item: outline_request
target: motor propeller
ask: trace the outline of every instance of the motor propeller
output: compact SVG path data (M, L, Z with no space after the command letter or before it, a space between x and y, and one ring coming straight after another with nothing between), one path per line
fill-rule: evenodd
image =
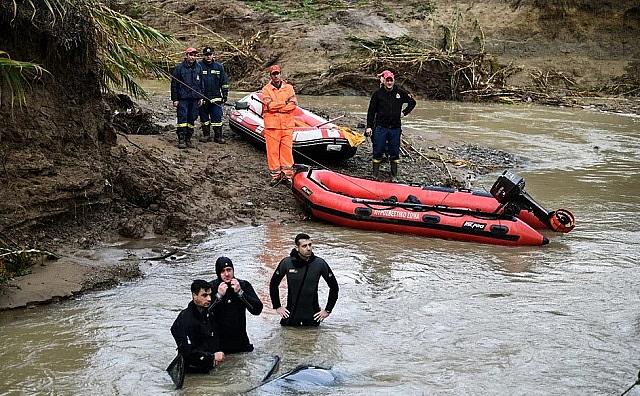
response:
M575 225L575 217L568 209L560 209L553 211L548 211L524 190L525 182L523 178L507 169L496 181L491 188L490 193L500 204L495 213L502 211L506 214L513 215L517 215L521 209L527 210L531 212L542 222L555 232L567 233L574 229Z

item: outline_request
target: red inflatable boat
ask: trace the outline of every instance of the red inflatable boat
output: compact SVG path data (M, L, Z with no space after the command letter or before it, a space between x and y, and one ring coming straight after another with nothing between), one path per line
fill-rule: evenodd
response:
M356 152L357 146L365 140L364 136L358 134L347 128L338 127L336 124L298 106L294 113L294 117L296 126L293 132L293 147L294 157L299 160L305 161L308 157L320 162L329 161L341 161L352 157ZM264 123L262 116L262 92L256 92L248 95L236 102L235 107L229 115L230 128L237 133L247 137L260 146L264 147L265 139L263 135Z
M545 245L550 241L534 228L547 228L560 232L569 232L575 225L575 219L570 212L563 210L548 212L539 205L523 190L524 181L516 175L507 171L496 182L489 193L482 191L460 190L445 187L429 186L425 187L382 182L353 177L326 170L313 170L305 166L298 166L293 182L294 193L303 203L307 212L312 216L338 225L375 231L409 233L446 239L505 245Z

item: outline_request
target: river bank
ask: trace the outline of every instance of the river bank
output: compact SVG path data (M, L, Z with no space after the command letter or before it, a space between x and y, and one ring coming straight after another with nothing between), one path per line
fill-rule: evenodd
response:
M154 93L147 101L138 103L129 113L148 112L150 122L145 128L155 134L145 135L117 134L117 143L109 152L114 168L102 186L110 201L101 208L88 206L78 221L58 221L54 229L46 228L35 234L5 233L13 240L27 240L38 236L39 246L47 246L48 250L68 252L62 258L44 265L36 265L32 274L17 278L0 287L0 309L13 308L72 296L95 287L113 283L137 275L136 264L128 263L125 270L118 265L100 265L92 258L77 260L74 251L83 252L120 239L165 238L168 244L195 240L218 228L275 223L302 225L306 220L293 194L283 185L269 188L265 152L229 130L226 120L223 129L228 144L204 143L196 142L196 149L182 150L177 149L173 124L174 110L163 95ZM509 153L487 147L479 147L452 140L440 131L419 131L419 140L415 131L405 127L406 146L418 150L404 159L401 168L401 180L415 183L462 186L468 173L476 175L517 165L517 159ZM371 177L371 144L368 140L360 146L356 155L342 164L331 165L332 169L355 176ZM67 179L39 171L40 176L33 175L31 179L42 189L57 190ZM358 116L348 114L340 120L342 124L356 129L363 120ZM9 170L17 173L26 158L20 160L19 152L14 152ZM329 118L341 113L328 105L313 110ZM35 205L29 217L42 219L52 214ZM389 178L388 166L383 165L382 178Z
M278 62L299 93L316 94L367 95L378 83L374 73L388 67L395 68L398 82L419 97L520 104L545 103L597 111L640 114L640 99L616 94L633 94L638 79L637 38L640 31L640 12L632 1L595 6L583 1L556 3L487 1L482 3L420 2L335 2L317 7L295 1L282 3L231 1L226 3L164 2L154 0L146 3L123 2L118 9L178 38L183 46L165 51L171 62L179 61L183 47L212 45L231 76L233 90L255 90L265 82L265 68ZM37 52L37 45L22 46L23 36L6 27L11 35L7 49L19 58L38 59L54 73L51 81L36 86L28 102L21 109L0 108L0 120L7 126L0 134L0 246L16 250L26 247L65 252L92 248L120 238L138 239L154 235L182 242L215 228L280 222L290 224L301 223L302 215L291 193L282 187L268 188L264 153L225 129L228 145L205 144L187 152L176 149L173 128L175 113L166 97L156 94L136 107L106 99L98 89L94 66L76 65L76 56L59 56L70 63L66 66ZM406 157L400 171L407 182L463 186L466 176L518 165L517 159L502 151L453 141L442 131L420 130L423 141L413 138L411 129L406 129L407 147L414 158ZM467 69L481 72L471 92L451 83L465 80L469 75L439 73L441 64L458 57L478 60L483 67ZM371 146L367 140L354 158L334 169L357 176L369 175ZM134 135L126 128L118 130L116 112L142 111L145 135ZM437 58L425 63L411 54L402 58L388 57L385 47L409 42ZM25 18L21 28L34 34L32 42L58 42L53 24L42 31ZM51 295L69 295L105 282L80 281ZM102 272L63 258L70 265L68 273ZM501 73L502 84L490 84L494 65ZM362 119L345 117L344 124L357 130ZM91 36L83 35L79 40L95 55ZM330 118L339 113L330 107L314 109ZM17 279L2 287L2 293L16 291ZM37 270L48 271L57 265L48 265ZM68 70L78 70L71 79ZM105 270L104 277L116 279Z
M237 276L250 282L266 306L260 316L247 315L247 331L256 351L231 356L213 376L188 376L184 392L238 394L256 385L268 369L272 355L282 356L281 373L304 362L331 368L341 375L340 383L319 393L354 395L397 393L410 394L620 394L632 384L638 373L640 278L636 277L640 220L635 176L640 169L640 138L636 118L558 107L475 105L427 102L405 121L416 125L421 120L453 137L513 152L528 159L515 168L527 180L527 190L547 208L567 207L577 216L577 229L566 235L549 235L551 243L541 248L508 248L402 235L368 232L310 222L219 229L201 242L177 245L190 254L181 260L154 261L141 265L144 276L115 288L88 293L72 301L33 309L1 312L0 355L6 357L2 372L8 392L67 394L175 394L174 386L164 370L175 355L175 345L168 328L190 299L189 284L194 278L213 279L212 263L221 255L233 258ZM315 253L330 264L340 286L340 298L331 316L317 329L289 329L280 327L278 315L269 306L269 282L275 266L291 250L294 235L301 229L314 236ZM161 255L162 251L140 254L132 244L117 245L142 257ZM169 242L145 239L140 244L170 247ZM320 280L320 303L326 300L326 285ZM478 184L487 187L493 177L483 177Z

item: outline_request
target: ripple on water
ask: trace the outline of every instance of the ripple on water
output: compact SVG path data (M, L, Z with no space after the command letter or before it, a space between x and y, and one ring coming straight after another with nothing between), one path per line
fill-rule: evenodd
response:
M239 277L250 280L267 307L261 316L248 318L248 330L256 352L233 356L214 375L189 377L184 394L219 392L236 394L255 385L276 353L282 357L281 372L304 362L331 366L344 375L342 382L326 394L620 394L638 375L630 363L640 355L640 326L637 260L640 250L637 187L639 136L636 128L621 117L562 109L483 106L429 104L441 114L421 119L419 108L411 118L449 136L504 149L531 159L521 169L533 196L549 207L568 206L577 215L578 227L566 236L549 233L550 245L533 248L510 248L353 230L312 222L291 227L279 224L218 230L201 244L180 246L184 259L146 264L144 277L114 289L90 293L74 301L29 310L20 315L0 313L0 355L5 388L20 393L85 394L175 394L164 370L176 351L169 329L178 312L189 302L189 284L194 278L212 279L214 259L223 254L233 259ZM341 287L339 301L330 318L317 330L282 329L268 301L268 282L276 265L292 248L294 235L302 231L313 235L316 253L329 262ZM326 301L327 291L321 281L320 304Z

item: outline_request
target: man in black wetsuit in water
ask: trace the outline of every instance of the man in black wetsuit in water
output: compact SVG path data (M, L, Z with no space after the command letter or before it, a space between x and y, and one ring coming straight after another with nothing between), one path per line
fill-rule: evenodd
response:
M222 256L216 260L215 267L217 278L210 282L214 297L209 309L213 314L213 320L217 327L222 350L226 354L253 351L254 347L249 340L246 329L246 310L256 316L260 314L263 308L263 304L248 281L236 278L232 261L227 257Z
M314 255L312 251L312 241L308 234L298 234L295 238L295 248L291 251L290 256L283 259L279 264L270 281L270 295L273 306L281 317L281 325L288 326L317 326L329 316L337 301L339 287L334 275L329 266L324 260ZM321 311L318 300L318 287L320 277L324 278L330 290L326 306ZM286 307L281 306L278 286L286 275L287 279L288 289L287 303Z

